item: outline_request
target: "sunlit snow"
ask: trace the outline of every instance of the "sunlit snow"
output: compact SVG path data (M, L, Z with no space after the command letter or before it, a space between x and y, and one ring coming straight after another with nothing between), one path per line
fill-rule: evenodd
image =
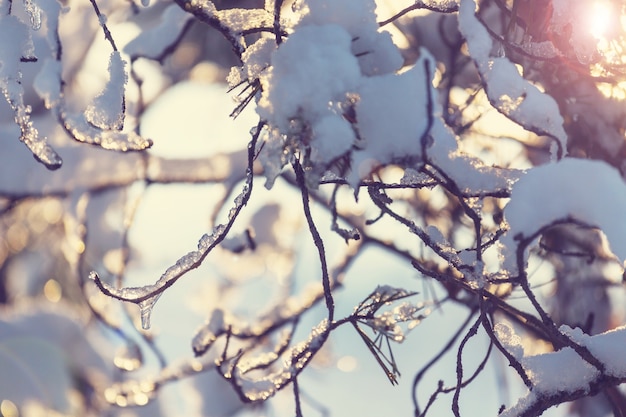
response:
M604 162L583 159L565 158L562 161L541 166L531 169L514 185L510 201L505 208L505 218L511 227L502 241L505 247L505 267L514 273L517 271L515 250L520 240L532 237L542 228L558 221L572 220L600 228L606 236L613 252L623 262L626 258L626 220L624 216L626 212L626 185L617 170Z

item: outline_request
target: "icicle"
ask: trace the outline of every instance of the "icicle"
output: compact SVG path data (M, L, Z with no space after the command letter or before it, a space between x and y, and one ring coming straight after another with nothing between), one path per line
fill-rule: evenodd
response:
M150 329L151 324L150 320L152 311L155 304L160 297L161 293L160 293L152 297L139 303L141 320L142 329L146 330Z
M30 127L32 137L24 137L23 142L33 154L36 160L42 163L50 170L55 170L61 167L63 162L61 158L51 146L46 143L46 138L39 138L37 135L37 130L31 126Z
M39 136L38 130L34 127L30 117L31 107L23 104L23 90L22 85L10 79L6 85L6 89L2 88L9 102L15 113L14 118L15 122L21 129L20 139L27 147L32 152L35 159L44 164L48 169L53 170L60 168L62 164L62 159L47 142L47 138Z
M107 295L130 302L134 302L139 305L140 309L142 328L146 330L150 328L150 317L154 305L160 297L161 293L155 294L160 289L160 285L148 285L141 287L136 287L116 288L101 280L95 271L89 272L89 279L94 280L100 289ZM157 284L166 284L168 275L166 271ZM150 298L138 302L133 300L138 300L154 293Z

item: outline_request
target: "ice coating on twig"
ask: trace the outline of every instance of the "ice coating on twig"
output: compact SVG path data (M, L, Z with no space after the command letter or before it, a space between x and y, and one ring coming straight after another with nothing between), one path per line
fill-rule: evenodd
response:
M120 132L112 130L101 130L88 122L84 114L71 114L61 111L61 117L63 121L64 127L72 136L76 141L99 146L105 149L124 152L144 150L151 147L153 143L152 140L143 137L132 131L126 132Z
M284 361L281 367L270 374L260 378L250 378L245 373L247 369L253 369L256 367L255 360L251 359L241 364L235 364L230 377L235 379L236 384L249 401L260 401L268 399L284 386L293 380L305 367L324 343L328 335L329 324L326 318L316 326L310 332L308 339L295 345L286 352ZM261 355L257 359L262 364L266 363L267 359L265 355Z
M235 220L237 214L245 204L251 192L252 171L248 170L247 175L248 182L242 187L242 191L235 199L235 207L230 211L227 224L221 224L215 227L211 234L204 234L200 239L197 246L199 250L191 251L179 259L163 273L156 283L139 287L130 287L116 288L101 280L95 271L89 272L89 278L93 280L104 294L121 300L138 304L141 310L142 327L147 330L150 326L150 318L153 307L164 290L173 284L187 272L199 266L210 251L222 241Z
M224 311L221 309L214 309L208 322L198 330L192 341L192 348L196 357L206 352L217 339L217 337L225 332L224 317Z

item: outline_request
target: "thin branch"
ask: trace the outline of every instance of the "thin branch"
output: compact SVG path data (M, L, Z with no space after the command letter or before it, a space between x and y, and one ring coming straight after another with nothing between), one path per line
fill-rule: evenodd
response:
M487 314L481 314L481 323L488 336L489 336L492 342L496 347L507 359L510 365L518 374L528 389L532 390L533 384L520 363L502 344L494 333L492 324L490 322ZM488 307L481 298L480 300L481 304L481 311L485 311Z
M293 165L297 180L301 193L304 212L312 238L317 249L321 265L322 279L322 283L324 291L324 295L328 312L328 322L332 323L334 316L334 302L332 294L332 288L326 259L326 255L323 241L317 230L310 211L309 194L306 182L304 170L297 159L294 159Z
M111 45L114 51L118 51L114 40L111 33L108 28L106 22L106 16L101 13L97 4L96 0L90 0L91 3L98 18L99 23L103 30L105 38Z
M452 406L452 410L455 417L460 417L459 398L461 389L463 386L463 370L462 353L466 344L472 337L476 335L479 327L482 321L483 311L481 313L475 322L466 333L461 342L457 351L456 378L456 384L453 397Z
M298 379L297 377L293 379L293 389L295 401L295 417L303 417L302 411L301 407L300 392L298 384Z
M245 50L245 45L240 37L236 34L231 32L230 28L216 16L209 13L202 6L202 2L198 2L182 0L175 0L176 4L183 10L194 15L198 20L217 30L230 44L233 51L242 65L242 55Z
M281 12L282 5L284 0L274 0L274 6L273 15L274 13L273 27L277 46L282 43L282 35L283 35L280 24Z
M420 413L419 408L417 394L417 388L421 380L429 369L437 363L454 345L474 316L477 310L472 309L465 320L444 346L439 351L427 364L423 366L413 379L412 390L412 396L414 407L414 414L416 417L423 416L427 410L425 409L424 413ZM440 388L443 389L443 382L440 380Z

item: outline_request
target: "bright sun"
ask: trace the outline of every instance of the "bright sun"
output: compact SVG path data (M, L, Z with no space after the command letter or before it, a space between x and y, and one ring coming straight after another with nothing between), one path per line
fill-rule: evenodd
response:
M590 33L597 39L601 38L611 31L612 13L612 8L609 2L600 0L601 1L595 1L592 6L592 10L590 16Z

